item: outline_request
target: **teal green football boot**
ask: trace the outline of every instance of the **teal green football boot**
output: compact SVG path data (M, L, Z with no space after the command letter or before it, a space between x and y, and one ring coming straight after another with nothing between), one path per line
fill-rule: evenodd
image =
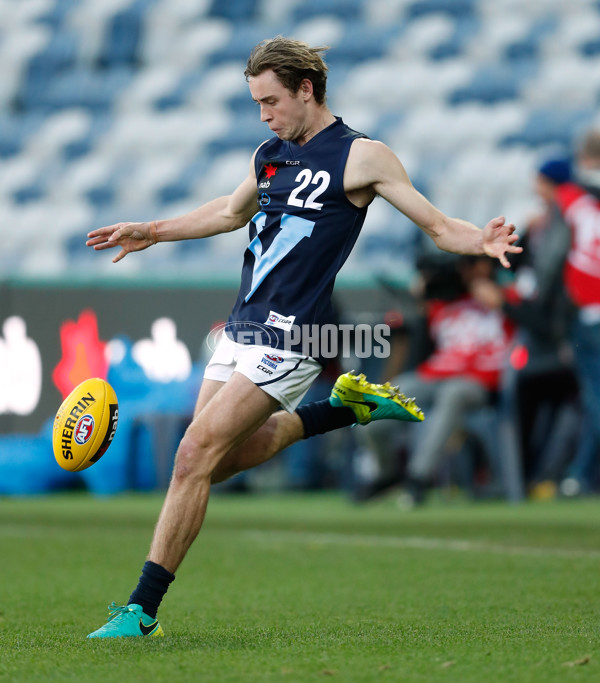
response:
M338 378L332 390L329 400L330 404L335 407L350 407L355 414L359 424L366 425L373 421L384 419L393 419L403 421L421 422L425 419L424 413L412 398L408 398L400 392L398 388L386 383L382 385L368 382L364 374L356 375L349 372L342 375Z
M133 637L163 637L164 633L157 619L153 619L144 613L140 605L132 604L124 606L118 606L113 602L109 607L109 614L107 623L95 631L89 634L86 638L110 638Z

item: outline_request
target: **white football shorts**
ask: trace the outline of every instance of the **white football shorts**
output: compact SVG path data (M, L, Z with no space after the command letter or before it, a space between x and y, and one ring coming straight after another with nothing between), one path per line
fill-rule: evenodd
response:
M300 403L313 382L322 370L322 366L311 357L292 351L284 351L265 346L238 343L223 334L204 372L204 378L224 382L228 381L234 371L241 373L268 394L276 399L285 410L292 413Z

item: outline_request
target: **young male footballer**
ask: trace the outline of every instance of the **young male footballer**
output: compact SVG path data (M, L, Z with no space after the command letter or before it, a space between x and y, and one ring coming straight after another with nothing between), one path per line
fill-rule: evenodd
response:
M378 194L416 223L442 250L462 254L486 254L508 267L507 253L520 253L514 226L496 217L482 229L466 221L446 217L413 187L402 165L388 147L357 132L331 113L326 103L327 68L321 56L326 49L283 37L261 42L250 55L245 72L252 97L274 136L259 146L251 159L248 176L231 195L218 198L180 217L144 223L119 223L89 232L87 244L97 250L120 247L115 263L131 252L142 250L159 242L203 238L249 226L250 240L244 259L240 290L227 329L207 366L193 418L177 450L173 474L138 584L125 606L111 604L107 623L87 637L163 636L157 617L158 606L203 523L211 484L266 461L297 440L353 424L382 419L423 420L419 406L389 385L372 385L362 376L342 375L335 384L330 399L297 407L321 369L318 359L302 353L302 344L288 345L290 326L321 325L334 321L330 300L335 278L355 244L371 202ZM257 324L271 332L265 345L247 343Z

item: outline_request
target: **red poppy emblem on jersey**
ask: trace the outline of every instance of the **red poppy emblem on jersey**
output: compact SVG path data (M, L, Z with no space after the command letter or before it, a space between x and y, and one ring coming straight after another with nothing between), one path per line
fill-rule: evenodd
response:
M271 164L269 164L264 167L265 169L267 179L271 179L275 175L277 171L277 167Z

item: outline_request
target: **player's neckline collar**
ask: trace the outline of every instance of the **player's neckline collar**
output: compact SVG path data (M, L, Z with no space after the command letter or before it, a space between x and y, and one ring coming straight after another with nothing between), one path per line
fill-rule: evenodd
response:
M301 155L306 149L311 147L315 143L321 141L329 135L334 129L343 124L342 118L337 116L333 122L321 130L306 143L303 146L294 141L288 141L289 149L296 157Z

